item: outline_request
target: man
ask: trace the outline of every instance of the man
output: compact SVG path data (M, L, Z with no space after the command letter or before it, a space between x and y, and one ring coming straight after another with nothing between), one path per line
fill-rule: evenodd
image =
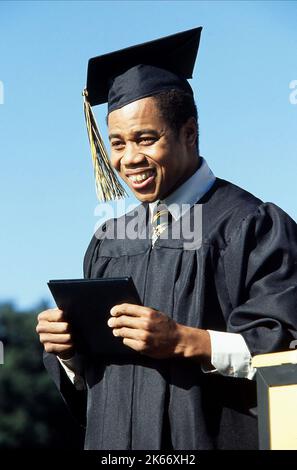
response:
M124 304L113 306L108 323L115 336L121 337L125 345L137 352L135 359L128 361L122 358L94 360L77 355L70 328L61 310L48 310L40 314L37 329L45 349L45 364L69 406L81 422L86 415L85 449L257 449L256 393L251 357L255 354L288 349L291 340L297 337L297 234L295 222L275 205L262 202L249 193L213 175L206 162L199 154L197 115L192 90L186 79L191 76L198 47L201 28L90 60L87 97L92 105L108 100L108 124L112 165L141 203L142 211L138 221L140 235L152 233L152 237L140 236L136 239L111 236L114 228L127 227L137 210L121 218L107 221L93 238L85 255L84 272L86 278L132 276L144 306ZM86 112L92 149L101 148L100 139L92 143L92 116ZM189 244L188 231L176 229L192 227L193 241ZM104 75L104 63L108 70L109 82Z

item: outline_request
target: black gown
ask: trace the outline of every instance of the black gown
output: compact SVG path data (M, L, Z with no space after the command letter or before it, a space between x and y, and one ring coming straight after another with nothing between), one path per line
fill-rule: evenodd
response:
M94 236L85 255L84 272L86 278L132 276L144 305L160 310L178 322L193 327L238 333L243 336L252 355L289 349L290 342L297 337L297 231L295 222L273 203L264 203L249 193L228 182L217 178L213 186L199 202L202 208L202 240L197 249L184 249L184 239L174 239L169 229L168 239L158 239L152 250L151 241L146 238L110 240L108 234L112 227L117 227L121 219L109 221L100 228L99 238ZM188 359L155 360L142 355L130 364L120 360L85 361L85 376L87 387L87 416L85 449L162 449L168 445L175 449L257 449L256 389L254 380L203 373L198 363ZM81 413L79 394L70 383L53 355L45 354L45 364L74 414ZM146 215L139 225L139 231L147 230L148 210L146 206ZM192 219L194 207L183 216Z

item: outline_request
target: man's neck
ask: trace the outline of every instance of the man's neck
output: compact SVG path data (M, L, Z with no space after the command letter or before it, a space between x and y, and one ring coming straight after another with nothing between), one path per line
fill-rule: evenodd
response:
M201 156L200 158L198 169L187 179L185 180L183 184L179 185L175 191L170 193L170 195L161 200L168 208L175 220L178 220L186 211L200 200L211 187L216 179L206 162ZM158 200L149 204L151 214L154 210L154 206L158 203Z
M168 197L171 194L180 186L187 180L200 168L202 160L200 156L198 155L197 154L197 159L193 161L193 165L189 166L188 170L182 176L170 190L170 191L165 194L164 193L160 199L164 199Z

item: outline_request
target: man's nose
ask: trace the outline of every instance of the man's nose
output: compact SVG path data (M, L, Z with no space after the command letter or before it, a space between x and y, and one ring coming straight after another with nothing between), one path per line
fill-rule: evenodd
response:
M132 165L133 166L143 162L145 160L145 156L144 154L139 152L139 149L136 143L130 142L132 143L127 143L125 149L123 156L120 163L126 166Z

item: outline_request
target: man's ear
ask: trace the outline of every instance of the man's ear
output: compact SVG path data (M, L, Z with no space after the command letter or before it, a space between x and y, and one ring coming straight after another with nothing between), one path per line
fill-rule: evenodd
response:
M190 146L191 147L196 147L197 135L197 123L194 117L190 117L184 125L183 124L182 130L186 145Z

